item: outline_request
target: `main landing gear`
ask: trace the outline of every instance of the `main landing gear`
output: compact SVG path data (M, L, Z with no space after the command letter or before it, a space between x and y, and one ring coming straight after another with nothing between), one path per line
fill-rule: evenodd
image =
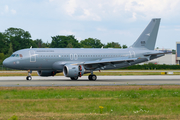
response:
M96 81L97 77L97 76L93 74L93 71L91 71L91 73L88 77L88 79L92 81Z
M32 80L31 73L33 72L30 70L28 70L28 77L27 75L26 80Z

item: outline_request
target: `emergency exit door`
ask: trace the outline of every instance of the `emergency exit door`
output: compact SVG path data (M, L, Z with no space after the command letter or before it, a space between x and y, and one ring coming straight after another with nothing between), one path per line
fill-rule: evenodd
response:
M34 50L30 50L29 52L30 56L30 62L36 62L36 58L35 51Z

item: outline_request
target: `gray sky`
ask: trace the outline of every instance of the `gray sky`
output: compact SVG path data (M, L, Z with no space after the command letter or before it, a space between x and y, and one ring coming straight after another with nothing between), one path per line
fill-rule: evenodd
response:
M163 48L167 48L176 49L176 41L180 41L180 0L115 0L0 0L0 32L4 32L7 28L12 27L21 28L31 33L32 39L41 39L45 42L51 42L51 36L60 35L69 35L73 34L78 40L82 40L90 37L100 39L102 43L112 42L118 42L121 44L125 44L129 46L138 38L141 33L145 28L152 18L161 18L161 22L157 40L156 47Z

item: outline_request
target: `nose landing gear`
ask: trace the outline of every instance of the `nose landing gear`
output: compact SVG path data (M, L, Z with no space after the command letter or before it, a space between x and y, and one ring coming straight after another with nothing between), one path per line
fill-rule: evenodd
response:
M26 80L32 80L31 73L33 72L30 70L28 70L28 77L27 75Z

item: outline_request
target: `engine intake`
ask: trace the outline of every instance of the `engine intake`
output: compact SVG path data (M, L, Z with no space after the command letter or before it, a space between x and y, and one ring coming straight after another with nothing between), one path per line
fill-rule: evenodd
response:
M55 71L43 70L39 70L41 71L37 71L38 75L44 77L52 76L56 75L57 72Z
M64 76L69 77L81 77L84 73L85 70L83 66L81 65L65 65L63 69Z

